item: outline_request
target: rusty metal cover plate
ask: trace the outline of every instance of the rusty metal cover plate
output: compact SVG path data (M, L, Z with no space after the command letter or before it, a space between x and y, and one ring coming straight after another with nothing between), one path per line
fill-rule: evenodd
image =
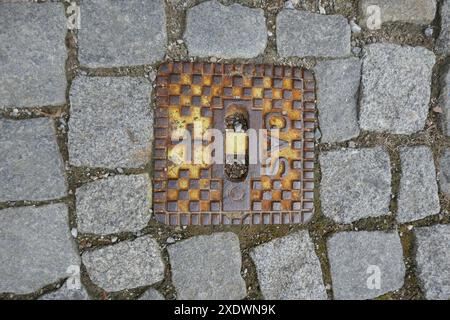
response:
M310 220L313 214L314 174L314 132L316 123L314 74L302 68L283 66L180 62L168 62L161 65L157 74L156 102L154 126L154 140L153 208L157 221L170 225L269 224L304 223ZM253 152L255 145L267 147L267 153ZM277 147L277 161L268 160L268 155ZM211 157L223 154L224 161L211 162ZM211 129L223 134L223 138L207 134ZM217 147L223 144L223 150L210 151L212 146Z

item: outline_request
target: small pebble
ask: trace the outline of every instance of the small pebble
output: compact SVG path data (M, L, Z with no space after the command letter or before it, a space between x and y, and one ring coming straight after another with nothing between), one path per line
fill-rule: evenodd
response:
M166 239L166 243L171 244L175 243L176 241L173 237L169 237Z
M285 0L284 7L287 9L295 9L295 8L291 0L287 0L286 2Z
M77 238L78 233L77 228L72 228L71 231L72 236L75 238Z
M359 47L353 47L352 49L352 53L355 55L359 55L361 52L361 48Z
M148 79L153 82L156 78L156 73L154 71L150 71L148 74Z
M124 173L124 170L121 168L117 168L117 172L120 174Z
M316 129L314 133L315 139L315 140L319 140L321 137L321 131L318 129Z
M324 7L320 4L320 1L319 3L319 13L323 15L326 15L326 11Z
M362 30L360 26L353 20L351 20L350 23L351 31L354 33L360 33Z

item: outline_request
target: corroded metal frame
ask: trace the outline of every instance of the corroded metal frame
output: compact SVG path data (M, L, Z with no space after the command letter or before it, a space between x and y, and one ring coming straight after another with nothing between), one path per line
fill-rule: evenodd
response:
M154 128L154 146L153 207L155 216L158 221L169 225L268 224L305 223L311 219L314 209L314 131L316 126L315 85L313 74L307 70L296 67L267 65L182 62L168 62L161 65L157 74L156 101ZM224 109L230 105L238 104L245 107L250 113L250 127L256 129L275 127L283 128L279 136L288 146L280 151L280 157L286 159L282 166L282 171L273 176L258 176L259 167L252 169L248 178L238 186L246 197L238 200L230 198L230 188L235 188L236 184L230 183L223 175L223 168L217 165L191 164L178 165L170 161L169 155L174 146L171 140L171 131L182 128L192 131L193 121L200 121L203 129L212 128L223 130ZM194 140L202 137L193 136Z

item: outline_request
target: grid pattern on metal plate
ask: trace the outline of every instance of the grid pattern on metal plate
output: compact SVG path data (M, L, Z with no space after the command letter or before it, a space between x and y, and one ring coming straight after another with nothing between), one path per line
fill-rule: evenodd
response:
M171 225L266 224L306 223L313 215L314 168L314 132L316 124L315 95L315 84L313 74L309 71L301 68L284 66L180 62L168 62L161 65L157 74L156 102L154 126L154 157L153 206L155 216L158 221ZM203 164L204 150L211 141L205 141L205 130L212 128L226 132L224 120L227 116L227 111L233 108L243 110L248 116L248 127L255 130L278 128L280 145L278 171L270 175L261 172L261 165L249 165L246 177L241 181L231 181L225 176L223 164ZM172 136L180 129L186 129L191 135L192 142L190 150L173 142ZM187 152L196 161L192 163L176 162L176 158L182 158Z

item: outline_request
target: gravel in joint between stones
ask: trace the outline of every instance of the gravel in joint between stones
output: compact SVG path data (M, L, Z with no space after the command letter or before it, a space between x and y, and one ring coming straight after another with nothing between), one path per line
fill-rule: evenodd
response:
M61 105L66 103L65 93L67 84L65 72L65 64L67 57L67 53L65 45L66 27L66 19L63 5L59 3L45 3L41 4L29 3L0 3L0 107L13 107L17 108L28 107Z
M11 208L0 210L0 292L8 292L20 294L25 294L33 292L49 284L71 275L67 273L70 266L80 266L80 260L69 230L68 209L65 204L53 204L37 207L25 207Z
M250 254L256 266L259 281L262 292L265 299L274 300L323 300L328 299L323 281L321 267L314 250L314 246L309 236L308 231L301 231L278 239L273 240L265 244L255 247Z
M129 66L155 63L164 57L167 38L166 31L166 23L164 1L160 0L145 1L147 0L118 1L84 0L80 3L81 19L81 27L78 31L79 47L78 55L81 64L91 68Z
M405 147L400 149L400 155L402 171L400 182L400 187L399 191L397 219L400 222L405 222L422 219L427 216L439 213L440 208L436 178L436 173L431 150L427 147L422 146L420 147Z
M399 289L403 286L405 274L405 266L403 260L403 253L400 238L396 232L372 232L360 231L358 232L344 232L333 235L327 242L333 288L334 298L340 300L353 300L372 299L391 291ZM378 289L375 279L379 274L380 278L380 286Z
M434 225L436 226L417 228L415 232L416 236L417 248L416 258L418 269L418 274L425 290L425 295L427 299L434 300L446 300L450 299L450 225Z
M199 56L203 57L214 56L224 58L251 58L263 53L266 47L267 41L267 31L263 9L253 9L237 4L225 6L216 1L208 1L191 8L187 13L186 31L184 35L190 56Z
M320 155L319 159L322 173L322 177L320 193L322 210L323 214L338 223L349 223L364 218L385 215L389 213L389 209L391 190L391 182L390 161L387 152L381 147L369 149L358 149L360 150L349 149L337 151L326 152Z
M69 124L68 142L70 163L75 166L83 166L113 168L133 168L142 167L149 161L151 154L151 142L153 134L153 116L150 106L150 98L152 90L151 84L144 78L122 77L118 78L108 77L89 77L81 76L74 80L70 91L71 113Z
M143 236L134 240L124 241L114 245L83 253L82 260L93 283L109 292L113 292L145 286L151 285L163 280L164 276L164 267L158 243L150 236Z
M440 106L441 106L443 110L442 123L442 127L445 135L449 136L450 134L449 130L450 126L450 65L449 65L444 75L442 75L441 84L441 91L439 100Z
M167 249L169 254L172 274L172 281L177 293L177 299L196 300L232 300L243 299L246 295L246 288L245 283L241 276L241 259L240 246L238 238L234 233L226 232L228 233L217 233L210 235L198 236L170 245Z
M91 233L104 235L114 233L130 231L131 232L139 231L146 226L150 218L150 201L149 196L151 192L151 186L149 178L147 174L139 175L116 176L92 182L84 185L76 190L76 205L79 231L83 233Z
M350 42L351 32L350 27L347 21L343 16L337 15L324 15L312 13L304 11L284 9L277 15L276 21L277 39L277 46L278 52L281 57L289 57L293 56L306 57L312 56L317 57L342 57L350 55Z
M52 120L47 118L43 118L24 120L9 120L0 118L0 202L26 200L36 201L43 200L49 200L64 197L67 193L67 186L64 174L64 164L58 149L55 132Z
M361 64L359 59L355 58L348 58L350 59L335 60L319 62L314 69L317 83L317 106L319 113L319 122L322 136L321 143L341 142L358 136L360 131L357 116L357 109L358 95L361 73Z
M364 49L361 86L362 90L360 120L361 129L369 131L384 132L395 134L411 134L423 129L428 112L430 99L432 69L435 62L435 55L430 51L421 47L402 46L395 44L380 44L367 45Z

